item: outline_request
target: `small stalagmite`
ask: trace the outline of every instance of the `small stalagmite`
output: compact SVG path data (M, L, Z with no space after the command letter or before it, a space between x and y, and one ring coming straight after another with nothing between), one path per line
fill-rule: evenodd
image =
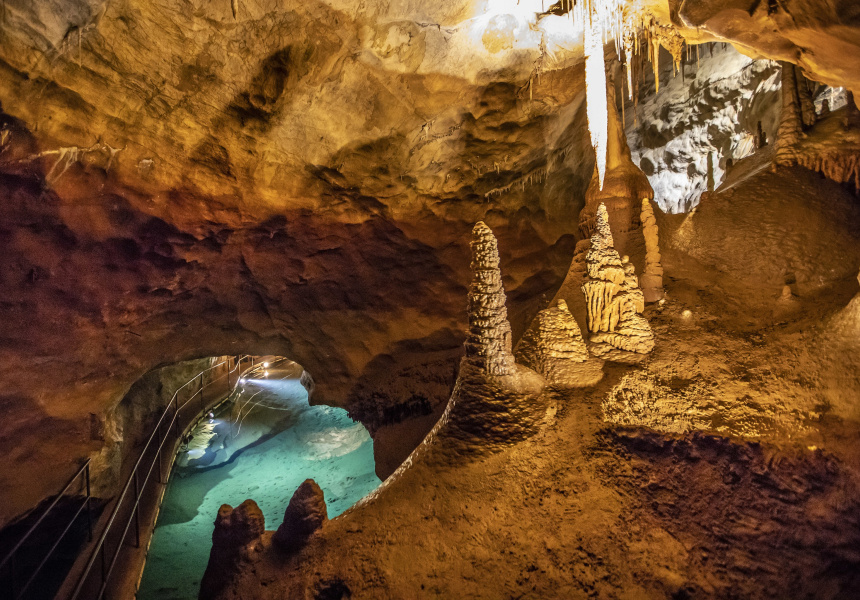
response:
M201 584L199 598L205 600L216 598L228 584L242 557L251 552L265 531L265 520L262 511L253 500L248 499L235 508L225 504L220 507L215 522L209 560Z
M570 312L565 301L561 298L555 306L543 310L538 313L533 324L524 335L517 349L517 357L525 364L545 377L549 383L563 387L578 387L582 385L582 365L589 360L589 355L578 324Z
M471 265L473 276L468 299L468 311L469 327L465 344L466 359L486 374L499 376L512 374L514 370L514 360L512 352L511 328L507 318L506 299L500 273L498 248L496 239L489 227L484 222L479 222L473 227L471 246L473 258Z
M327 513L327 508L323 491L313 479L306 479L295 491L286 509L283 521L273 536L273 541L278 547L287 552L294 552L302 548L311 536L328 520Z
M647 320L640 314L644 308L645 299L632 264L622 259L614 248L605 205L601 204L597 209L596 230L592 238L592 246L586 256L587 280L581 285L586 301L588 329L591 333L590 341L594 344L591 349L595 355L613 358L613 349L645 355L653 349L654 337Z

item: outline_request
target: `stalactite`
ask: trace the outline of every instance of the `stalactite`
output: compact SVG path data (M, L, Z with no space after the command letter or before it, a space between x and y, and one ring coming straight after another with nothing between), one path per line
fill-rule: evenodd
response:
M659 93L659 49L660 45L658 40L654 39L652 43L652 65L655 81L655 93Z
M586 109L589 132L596 157L596 162L599 175L599 185L602 190L606 167L607 114L606 91L606 81L602 33L594 27L585 27L585 45L586 61L585 65L586 81Z

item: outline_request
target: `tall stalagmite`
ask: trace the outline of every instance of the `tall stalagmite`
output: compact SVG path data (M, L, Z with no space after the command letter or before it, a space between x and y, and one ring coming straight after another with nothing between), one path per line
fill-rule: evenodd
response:
M468 309L469 328L465 345L467 360L489 375L511 375L514 371L514 359L512 353L511 328L507 318L506 300L499 268L499 257L496 239L489 227L483 222L479 222L473 228L471 246L473 256L471 266L473 277L469 292Z
M592 353L613 359L614 349L641 354L649 353L654 347L654 337L647 320L640 314L644 308L644 295L639 288L634 266L623 260L613 246L613 237L609 227L606 207L602 203L597 209L596 230L591 239L592 245L586 257L588 279L581 286L586 299L587 320L588 328L591 333Z
M451 451L457 456L495 451L532 435L543 420L546 407L540 395L546 383L543 377L526 367L516 364L512 352L511 330L505 305L506 299L502 284L496 238L486 224L479 222L473 228L471 245L473 277L469 292L468 311L469 327L465 343L465 351L452 395L445 412L430 437L437 437L447 440L439 456L446 460L451 458Z

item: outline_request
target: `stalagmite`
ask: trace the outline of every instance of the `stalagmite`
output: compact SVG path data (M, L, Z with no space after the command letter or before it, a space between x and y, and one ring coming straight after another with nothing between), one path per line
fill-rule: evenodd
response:
M587 279L581 286L586 298L587 320L588 328L591 333L592 350L596 355L614 357L613 349L642 354L650 352L654 345L654 338L647 320L640 314L644 308L644 296L639 288L633 265L623 260L614 248L606 208L602 203L598 208L596 231L591 240L592 245L586 257Z
M326 503L323 491L313 479L306 479L295 491L285 511L283 522L274 534L272 540L278 547L287 552L295 552L305 545L310 537L328 520Z
M471 244L473 277L469 292L468 313L469 328L465 344L466 353L462 360L452 396L445 412L431 435L445 439L445 460L449 458L446 453L449 448L457 455L491 452L532 435L544 418L546 407L539 396L546 383L539 374L526 367L515 363L511 350L511 329L508 321L496 239L486 224L479 222L473 227Z
M587 387L595 384L602 378L601 361L589 360L589 355L579 327L564 300L560 298L554 306L540 311L531 326L526 332L517 348L517 358L524 364L532 368L546 378L547 382L558 387Z
M646 302L656 302L663 298L664 294L663 285L663 270L659 245L659 235L656 220L651 202L648 198L643 198L641 216L642 226L646 249L645 266L640 281L641 288Z
M209 559L201 584L199 598L204 600L215 599L229 583L231 575L236 571L240 562L259 541L265 530L265 520L262 511L253 500L248 499L235 508L225 504L220 507L215 522Z
M507 317L504 292L499 267L499 257L496 238L484 222L479 222L473 227L471 246L473 257L471 265L473 272L473 280L470 288L468 304L469 329L465 346L467 360L485 373L491 375L510 375L514 369L514 361L511 349L511 329Z
M757 125L757 129L756 136L755 140L757 149L764 148L767 144L767 136L762 127L762 122L758 120Z

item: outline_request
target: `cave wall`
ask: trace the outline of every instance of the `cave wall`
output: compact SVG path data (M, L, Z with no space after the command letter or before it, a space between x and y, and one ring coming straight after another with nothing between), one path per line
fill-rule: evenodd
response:
M709 43L694 48L677 71L668 52L661 53L660 84L656 93L653 72L646 65L639 80L637 105L625 94L626 131L633 159L647 175L655 194L655 200L663 211L671 213L687 212L696 206L702 193L708 191L709 154L712 166L712 191L724 180L728 159L738 161L755 150L753 138L759 122L772 145L775 136L780 112L780 73L778 64L768 60L753 60L737 52L733 47L718 43Z

